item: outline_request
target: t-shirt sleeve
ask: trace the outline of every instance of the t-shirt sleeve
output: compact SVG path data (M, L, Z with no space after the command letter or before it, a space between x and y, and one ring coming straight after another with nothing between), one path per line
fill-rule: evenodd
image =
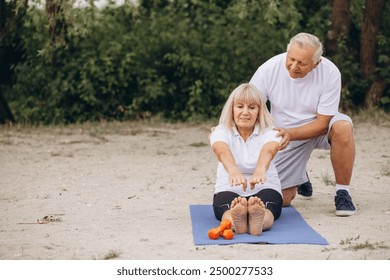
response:
M226 143L229 144L228 130L227 132L226 129L225 129L220 125L219 124L211 134L210 139L210 143L211 147L215 142L217 142L221 141Z
M280 69L284 69L285 65L285 61L286 53L283 53L272 57L262 64L256 71L252 77L249 83L255 85L257 89L261 92L265 100L272 100L272 88L275 83L279 83L280 79L279 78Z
M328 79L325 85L318 104L317 113L324 115L333 115L338 114L341 91L341 75L338 69L334 69L330 74Z
M266 76L267 75L266 66L267 65L263 64L257 70L252 77L249 83L254 85L262 94L266 101L267 99L268 101L267 88L264 79Z
M269 142L273 142L272 141L279 143L282 139L282 137L281 136L277 137L276 136L278 132L278 131L271 129L267 129L263 134L262 139L262 143L263 145Z

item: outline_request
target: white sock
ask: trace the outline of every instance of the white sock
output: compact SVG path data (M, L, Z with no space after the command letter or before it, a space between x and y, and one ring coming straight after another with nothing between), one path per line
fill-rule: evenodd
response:
M344 185L336 184L335 189L335 196L338 190L346 190L348 193L349 195L349 191L350 187L349 185Z

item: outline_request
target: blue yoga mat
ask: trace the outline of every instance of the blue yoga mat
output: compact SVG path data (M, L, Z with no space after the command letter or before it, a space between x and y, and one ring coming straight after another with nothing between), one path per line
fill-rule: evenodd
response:
M208 230L218 226L220 222L215 218L212 207L211 205L190 205L190 210L192 225L192 229L195 245L231 244L238 243L257 243L280 244L309 244L328 245L329 243L309 225L305 221L297 210L293 207L284 207L280 218L274 222L273 227L269 230L264 232L259 236L253 236L249 234L236 234L232 240L226 240L222 237L215 240L208 239Z

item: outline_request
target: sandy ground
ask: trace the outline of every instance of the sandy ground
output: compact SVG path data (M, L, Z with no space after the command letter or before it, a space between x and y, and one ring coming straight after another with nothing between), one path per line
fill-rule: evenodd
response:
M225 246L194 246L189 209L189 204L211 204L217 162L208 144L207 137L211 124L194 125L186 124L105 123L49 128L0 127L0 260L36 260L41 259L70 260L117 259L121 260L178 259L295 259L299 260L312 259L321 260L325 259L352 260L359 259L390 260L390 147L389 142L390 122L374 125L367 122L360 122L355 125L355 131L357 154L351 192L358 211L353 217L341 218L334 215L333 186L326 184L334 180L328 151L315 151L309 163L308 172L314 187L314 195L310 201L298 197L293 204L309 224L331 243L327 246L309 245L270 245L240 244Z

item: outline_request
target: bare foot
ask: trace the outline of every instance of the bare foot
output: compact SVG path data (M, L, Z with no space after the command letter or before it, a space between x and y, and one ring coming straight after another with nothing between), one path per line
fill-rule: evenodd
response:
M231 204L231 215L233 222L234 229L237 234L243 233L247 233L248 231L247 216L247 210L248 212L247 206L247 202L246 198L242 197L238 197L233 200Z
M257 235L255 236L261 235L263 228L265 212L265 206L264 204L259 197L250 197L248 201L249 227L249 233L252 235Z

